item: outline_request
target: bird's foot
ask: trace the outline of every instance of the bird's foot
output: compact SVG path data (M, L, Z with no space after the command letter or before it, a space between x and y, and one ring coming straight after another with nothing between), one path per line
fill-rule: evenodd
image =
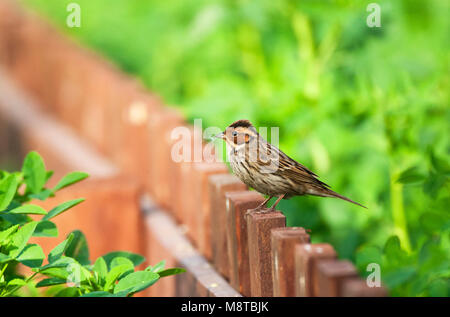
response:
M245 214L246 216L253 212L260 212L265 208L261 206L259 206L257 207L252 209L248 209L246 213Z
M281 195L280 195L274 204L269 208L268 208L267 212L276 212L277 210L275 209L279 202L284 198L285 194Z
M259 205L255 208L251 209L248 209L245 215L247 216L250 212L265 212L264 210L266 205L268 202L272 197L273 196L270 196L266 199Z
M265 213L274 212L276 211L274 207L268 208L261 206L262 207L257 207L252 209L248 209L245 215L247 216L249 214L253 212Z

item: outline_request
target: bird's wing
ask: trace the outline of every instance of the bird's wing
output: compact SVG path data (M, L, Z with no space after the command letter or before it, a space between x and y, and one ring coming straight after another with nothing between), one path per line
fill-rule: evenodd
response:
M329 188L329 186L318 179L317 175L310 170L287 155L276 147L263 140L258 143L258 147L252 151L248 151L252 156L246 159L253 161L257 160L258 164L256 165L261 173L273 174L278 175L286 179L290 180L296 184L309 184L316 187L325 188Z
M296 183L306 183L317 186L323 188L329 188L330 186L323 182L319 180L317 175L306 167L291 158L284 153L279 149L280 157L279 161L280 169L280 173L284 176L292 180Z

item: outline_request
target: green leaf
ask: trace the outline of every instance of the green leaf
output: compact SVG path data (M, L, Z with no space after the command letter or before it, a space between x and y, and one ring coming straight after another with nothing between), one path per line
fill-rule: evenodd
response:
M132 294L143 290L154 284L159 279L159 275L157 273L146 271L137 271L139 272L134 272L126 276L120 280L114 288L114 293L125 292L128 294Z
M68 276L70 272L68 272L68 270L66 268L68 264L66 264L63 268L62 266L56 267L51 267L44 270L40 271L41 274L46 276L58 278L63 279L67 279Z
M10 175L0 181L0 211L2 211L6 209L12 201L17 190L18 184L19 184L17 179L15 175L14 174L10 174Z
M448 297L449 295L450 283L448 279L447 280L441 279L437 279L433 281L432 281L428 287L429 295L429 296L434 297Z
M395 255L401 250L400 241L398 237L396 236L393 236L389 237L385 244L384 249L384 253Z
M80 265L81 272L84 277L83 281L91 280L92 282L93 278L93 277L90 270L89 270L84 266L82 266Z
M24 177L25 182L27 186L27 191L33 193L37 193L41 191L46 182L47 174L44 163L41 156L37 152L33 151L26 156L23 165L22 170Z
M51 251L48 255L48 262L51 263L52 263L61 258L61 257L66 250L69 245L73 239L74 238L74 234L72 233L70 233L64 241L59 244L54 248Z
M11 237L12 237L12 247L9 251L9 256L13 257L14 258L18 256L22 251L25 247L28 241L31 237L38 223L38 222L33 221L33 222L28 223L18 229L18 231L14 233Z
M134 270L134 265L132 261L127 258L123 257L117 257L113 259L110 264L111 269L115 267L116 266L123 265L123 264L127 265Z
M419 171L418 167L414 166L414 167L409 168L402 172L397 179L397 182L405 184L421 182L426 178L425 174Z
M356 265L360 271L365 272L368 264L372 263L376 263L380 265L381 265L382 261L382 254L380 249L376 247L372 246L368 246L361 248L356 254Z
M111 271L114 267L118 266L125 265L129 268L125 271L124 271L120 277L121 278L134 271L134 265L132 261L127 258L123 257L117 257L112 260L110 265L111 269Z
M163 270L166 263L166 262L167 261L163 260L161 261L154 266L152 268L150 265L149 270L146 269L146 271L149 271L153 272L158 273L158 272Z
M107 275L105 280L104 291L108 291L113 285L116 280L124 273L128 272L129 271L129 267L127 264L123 264L114 267L109 271Z
M80 181L90 176L86 173L80 172L71 172L63 177L53 189L53 192L57 191L68 186Z
M425 193L433 198L436 198L438 194L440 189L444 187L444 186L448 181L448 177L445 175L433 173L431 173L424 183L423 185L423 189Z
M48 170L50 171L46 171L46 182L53 176L54 172L53 170Z
M25 214L14 214L4 213L0 213L0 218L1 218L11 223L12 224L17 225L15 224L23 225L33 220L27 215Z
M47 264L41 267L33 269L33 271L37 272L41 272L50 268L63 268L67 266L68 264L76 262L77 261L72 258L64 256L54 262L50 263Z
M48 189L44 189L38 193L29 195L30 198L37 199L43 201L47 199L49 197L53 195L53 191Z
M183 268L170 268L168 269L167 269L160 271L157 273L160 277L160 278L173 275L179 274L187 271Z
M69 264L66 268L66 269L69 273L67 277L67 281L71 283L82 283L88 281L88 280L91 276L89 271L84 268L81 264L75 261L73 263Z
M39 221L37 226L33 234L34 237L57 237L58 235L58 230L56 226L53 222L46 220L42 221Z
M45 256L42 249L39 245L35 244L28 244L16 259L18 261L24 265L25 265L32 268L41 266Z
M89 251L86 238L82 232L78 230L71 231L74 236L71 242L68 246L64 254L69 257L71 257L78 261L82 265L87 265L90 263L89 258Z
M392 288L396 287L405 283L413 277L416 273L416 269L413 267L403 267L384 274L383 276L383 280L388 287L388 288Z
M80 172L72 172L63 177L53 189L45 189L37 193L32 194L28 197L41 200L45 200L49 197L54 195L55 192L68 186L78 182L84 179L89 176L88 174ZM47 174L47 181L49 177L49 176L53 175L53 171L48 171Z
M417 260L419 266L421 270L429 270L429 266L434 260L438 260L438 262L443 261L447 258L444 254L441 257L440 250L440 246L439 248L440 243L434 239L429 239L424 242L418 253Z
M51 277L53 278L47 278L42 280L36 284L37 289L38 288L41 287L45 287L50 286L64 284L67 282L66 279L57 278Z
M96 291L88 293L82 295L81 297L117 297L117 296L109 292L105 291Z
M47 276L54 277L67 280L67 282L84 282L88 279L90 274L73 258L63 256L57 260L42 267L33 270Z
M79 289L76 287L67 287L55 294L54 297L79 297Z
M391 264L396 263L395 265L398 266L403 266L409 263L408 260L408 253L404 250L401 248L400 241L398 237L394 235L389 238L386 242L383 251L384 254Z
M8 211L8 213L13 214L34 214L43 215L47 213L42 207L36 205L30 204L26 204Z
M106 263L103 257L99 257L95 262L94 266L93 267L93 271L96 272L98 277L98 281L100 285L104 285L108 272L108 268Z
M4 241L18 229L19 225L18 224L13 226L12 226L7 229L0 231L0 245L3 244Z
M7 285L10 286L25 286L27 284L24 280L19 278L15 278L15 279L10 280Z
M9 256L5 254L1 253L0 254L0 263L4 263L9 261L13 259Z
M432 234L433 233L438 232L441 230L448 220L448 216L447 218L443 215L433 212L427 212L421 216L420 219L420 224L424 229L427 232Z
M124 257L128 259L136 266L144 262L146 258L141 255L129 252L123 251L114 251L116 252L111 252L106 254L102 256L106 262L109 269L110 269L110 265L112 260L117 257Z
M48 212L42 219L43 220L49 220L54 217L71 208L75 206L84 201L84 199L76 199L68 201L67 201L57 206Z
M430 158L432 165L436 172L440 173L441 174L445 174L450 176L450 165L448 161L440 159L441 158L436 157L434 153L432 153L434 152L430 153Z

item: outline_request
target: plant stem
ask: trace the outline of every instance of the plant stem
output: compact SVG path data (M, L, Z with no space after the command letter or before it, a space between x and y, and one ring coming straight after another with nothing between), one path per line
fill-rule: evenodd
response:
M407 225L404 208L403 197L403 184L396 182L395 172L391 176L390 184L391 198L391 207L392 215L394 223L395 233L397 234L401 244L407 252L411 252L411 248Z
M16 286L13 290L12 290L6 293L5 296L8 296L13 294L23 286L21 285ZM38 273L39 272L36 272L34 273L29 277L25 280L25 283L27 283L33 279Z
M8 263L6 263L2 269L2 271L0 273L0 278L3 277L4 272L6 269L8 265Z

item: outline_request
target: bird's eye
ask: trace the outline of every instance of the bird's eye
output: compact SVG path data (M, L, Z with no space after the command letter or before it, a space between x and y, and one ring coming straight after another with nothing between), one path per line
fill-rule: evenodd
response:
M236 137L238 133L235 131L233 131L232 136L235 137Z

